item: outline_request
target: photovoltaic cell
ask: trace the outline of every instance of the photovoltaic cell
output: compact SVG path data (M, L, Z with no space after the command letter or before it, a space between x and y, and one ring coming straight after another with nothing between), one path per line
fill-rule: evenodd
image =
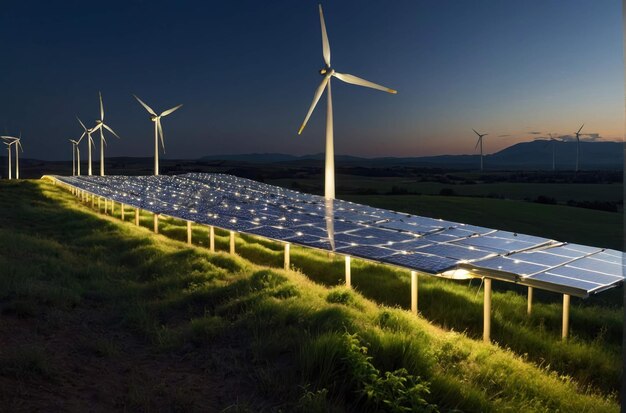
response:
M483 275L492 271L503 277L510 273L510 281L523 282L558 291L583 295L617 285L624 280L624 254L620 251L608 250L576 244L565 244L544 238L401 213L339 200L327 200L323 198L224 174L189 173L175 176L106 176L54 177L58 181L135 208L239 232L245 232L287 242L389 263L420 271L437 274L462 265Z

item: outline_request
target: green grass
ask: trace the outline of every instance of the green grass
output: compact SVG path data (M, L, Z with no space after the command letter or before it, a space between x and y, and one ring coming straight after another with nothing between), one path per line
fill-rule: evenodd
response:
M572 313L574 339L564 344L557 339L560 311L555 304L536 303L534 317L524 317L525 300L511 292L494 294L494 334L502 346L484 344L471 338L479 334L481 308L475 285L469 286L427 277L420 277L420 308L426 318L416 317L399 308L375 305L366 295L383 304L407 306L408 280L406 272L354 260L353 281L357 291L324 286L337 284L342 277L342 261L328 259L326 254L292 247L292 264L302 272L266 268L238 256L228 256L228 234L218 231L215 255L206 250L207 229L194 227L194 247L168 238L187 239L182 221L166 219L160 222L161 235L154 235L146 228L99 215L79 203L70 195L44 182L0 183L0 304L9 314L23 313L22 317L59 312L70 314L94 303L117 325L138 337L160 357L180 357L212 361L210 372L223 371L248 383L248 393L227 394L220 407L232 411L259 410L308 411L374 411L400 408L479 411L618 411L612 391L617 370L616 325L621 322L618 310L574 307ZM237 237L237 253L268 265L282 266L282 246L252 237ZM134 410L155 410L154 399L166 390L146 386L139 380L127 390L126 406ZM171 409L193 410L194 397L179 386L170 396ZM97 357L115 357L119 348L114 342L105 340L83 348ZM152 228L151 216L143 214L141 224ZM610 383L602 382L599 375L608 374ZM515 347L528 346L527 353Z

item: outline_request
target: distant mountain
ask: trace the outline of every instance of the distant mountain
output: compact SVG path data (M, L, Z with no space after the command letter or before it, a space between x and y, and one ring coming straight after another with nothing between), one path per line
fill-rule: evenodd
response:
M485 169L514 169L547 170L552 169L553 153L557 170L575 170L576 158L576 142L553 142L546 140L537 141L518 143L493 154L485 155L484 160ZM447 155L420 157L388 157L368 158L343 155L338 155L334 158L338 164L353 164L376 166L402 165L411 166L460 168L477 168L480 163L480 155ZM624 160L624 148L622 142L580 142L580 169L622 169ZM204 161L224 160L251 163L306 163L324 161L324 153L299 156L277 153L249 154L212 155L199 158Z

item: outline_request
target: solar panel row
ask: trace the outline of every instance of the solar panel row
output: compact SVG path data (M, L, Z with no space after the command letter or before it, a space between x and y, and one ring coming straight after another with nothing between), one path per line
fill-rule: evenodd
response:
M442 275L453 269L463 268L479 275L493 273L500 278L574 295L583 296L618 285L624 278L623 252L560 242L544 238L391 211L339 200L332 200L229 175L217 174L191 173L177 176L106 176L53 177L60 181L91 193L128 205L160 214L273 239L396 265L431 274Z

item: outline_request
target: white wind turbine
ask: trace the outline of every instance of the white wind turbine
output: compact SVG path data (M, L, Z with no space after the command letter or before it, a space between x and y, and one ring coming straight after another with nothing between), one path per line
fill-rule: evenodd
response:
M331 66L330 61L330 48L323 15L322 6L319 5L320 22L321 26L323 55L325 67L318 72L323 76L323 80L315 92L313 101L305 118L297 134L302 133L325 88L327 89L327 107L326 130L325 171L325 199L335 199L335 179L334 156L333 127L332 97L331 94L331 77L335 77L344 82L352 84L372 88L394 94L398 93L397 91L368 81L349 74L342 74L335 71Z
M100 131L100 176L104 176L104 145L107 143L104 137L103 128L106 129L119 139L120 138L109 126L104 123L104 111L102 97L99 91L100 105L100 119L96 120L96 125L93 129L93 133L98 130Z
M76 175L80 176L81 175L80 162L80 152L79 145L84 135L84 133L78 141L71 139L69 139L73 146L73 174ZM74 167L74 165L74 155L76 155L76 162Z
M75 140L69 139L67 139L71 142L72 146L72 176L75 176L76 174L76 147L77 143Z
M11 180L12 178L12 170L11 151L11 144L12 146L13 142L8 143L10 142L5 141L4 144L7 145L8 157L8 179Z
M580 171L579 170L579 165L580 145L580 133L583 127L584 127L584 123L583 123L579 130L575 133L577 143L576 150L576 172Z
M477 144L476 142L475 149L480 145L480 169L482 172L483 168L483 137L489 135L487 134L479 134L476 130L472 129L478 137Z
M84 130L83 134L78 142L80 142L86 134L88 138L87 142L88 150L88 175L91 176L92 174L92 153L91 151L92 145L95 149L95 144L93 139L91 136L95 131L96 127L90 129L86 128L82 121L77 117L77 119L83 128Z
M150 120L155 123L154 129L155 137L154 168L154 175L159 176L158 142L158 138L160 135L161 143L164 150L164 136L161 124L161 117L167 116L184 105L180 104L174 107L164 111L158 116L152 108L151 108L137 96L133 94L137 101L147 110L150 115Z

